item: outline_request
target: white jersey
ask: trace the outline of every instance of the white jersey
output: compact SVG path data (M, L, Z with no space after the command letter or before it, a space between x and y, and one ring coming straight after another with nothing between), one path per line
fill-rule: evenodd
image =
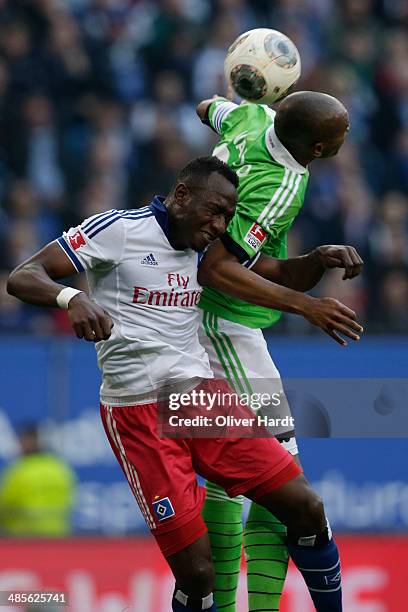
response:
M124 405L134 403L144 403L155 396L154 392L162 387L196 378L213 378L208 358L198 339L199 314L197 306L201 292L197 279L198 254L192 250L174 250L167 238L167 211L161 199L156 197L150 205L136 210L113 210L88 218L79 226L68 230L58 241L78 272L86 271L91 299L108 312L114 323L111 338L96 344L99 367L102 371L101 401L108 405Z

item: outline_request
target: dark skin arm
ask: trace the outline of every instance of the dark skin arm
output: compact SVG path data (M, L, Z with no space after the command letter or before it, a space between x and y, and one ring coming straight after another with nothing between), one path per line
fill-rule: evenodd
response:
M208 125L207 121L208 117L208 113L210 105L220 96L216 95L213 98L204 100L199 103L196 108L196 112L198 116L202 122ZM232 90L229 90L226 97L231 100L233 94Z
M264 278L298 291L307 291L313 288L321 279L326 269L341 268L345 270L343 280L354 278L361 273L363 266L363 261L354 247L339 245L323 245L315 249L310 253L299 257L282 260L273 258L262 254L251 269Z
M19 266L10 274L7 286L8 293L27 303L39 306L57 307L56 298L64 286L56 282L56 280L77 274L74 266L56 242L52 242ZM96 342L109 339L113 323L109 315L82 291L69 301L68 314L71 324L78 338L83 338L89 341Z
M346 347L347 343L339 334L346 336L354 340L358 340L363 329L356 321L356 313L334 298L315 298L276 283L282 281L290 282L290 275L287 270L282 275L282 266L279 260L271 260L267 266L266 260L260 261L258 270L267 268L270 280L263 278L257 273L242 266L236 257L228 251L220 240L216 240L208 250L199 269L198 280L204 286L210 286L244 301L266 307L302 315L311 323L324 331L340 344Z
M201 121L204 122L206 119L208 111L210 104L215 100L213 99L206 99L208 100L204 100L198 104L196 108L196 112Z

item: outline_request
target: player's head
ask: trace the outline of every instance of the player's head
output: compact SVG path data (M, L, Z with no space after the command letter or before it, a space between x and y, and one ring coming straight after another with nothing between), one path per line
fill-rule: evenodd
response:
M280 104L275 117L275 131L278 137L289 151L308 163L314 159L331 157L337 154L344 141L349 129L349 123L348 112L342 103L334 97L324 93L308 91L300 91L287 96Z
M175 184L166 200L169 216L170 233L172 245L180 249L191 248L197 251L205 249L208 244L224 233L228 224L234 213L237 199L238 176L225 163L215 157L201 157L193 160L182 169Z

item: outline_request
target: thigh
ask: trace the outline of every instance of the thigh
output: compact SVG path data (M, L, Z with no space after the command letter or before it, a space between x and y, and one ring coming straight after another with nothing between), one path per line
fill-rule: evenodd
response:
M198 438L190 440L195 468L197 472L212 482L224 488L230 497L245 494L256 487L260 492L266 492L279 487L291 480L301 473L301 470L293 458L274 437L254 438L248 437L246 438Z
M204 488L198 485L192 462L190 448L186 441L178 439L159 438L157 431L157 406L153 404L138 406L126 406L116 407L101 405L101 415L106 434L147 524L165 556L173 554L203 535L206 531L201 515L205 494Z

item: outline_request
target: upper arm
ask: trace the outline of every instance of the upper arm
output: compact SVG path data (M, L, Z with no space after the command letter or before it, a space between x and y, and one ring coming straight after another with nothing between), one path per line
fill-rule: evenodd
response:
M262 247L266 242L268 238L268 234L263 227L256 222L253 218L242 212L237 211L228 226L224 240L225 244L228 240L231 246L227 244L227 248L232 251L232 245L235 244L235 251L238 257L242 262L247 259L252 258L259 253Z
M210 278L213 279L217 276L221 276L228 274L228 270L230 265L249 268L253 269L254 264L258 258L258 254L253 257L249 257L236 249L234 244L229 241L227 236L225 235L214 241L207 250L200 263L198 271L198 281L203 286L207 285Z
M256 273L266 279L270 281L274 282L278 284L286 284L285 282L286 278L284 268L283 261L279 259L260 253L256 259L251 267L252 271Z
M239 108L236 104L222 97L217 97L219 98L205 100L198 104L196 111L202 122L211 127L216 133L221 134L223 125L232 112Z
M219 273L228 261L229 262L238 263L238 258L228 250L220 239L217 239L210 245L201 260L198 270L198 282L203 286L208 285L210 278Z
M280 284L286 284L286 278L283 261L260 253L250 257L240 254L239 250L236 250L236 245L222 238L213 242L206 252L201 262L198 272L198 278L199 282L203 287L211 283L217 275L222 276L228 273L228 268L231 264L238 265L248 268L260 276L270 281Z
M126 238L126 219L127 213L123 211L112 210L86 219L81 225L71 228L56 240L59 247L71 262L78 273L88 269L102 266L110 268L120 263L123 255Z
M196 112L198 116L202 122L207 124L208 126L208 114L210 106L214 101L213 99L202 100L196 107Z
M66 278L78 273L76 268L71 261L60 247L57 241L53 241L47 245L29 259L16 268L15 272L23 268L29 268L38 266L43 268L51 279L56 280L63 278Z
M126 237L125 222L118 211L109 211L89 218L78 226L72 227L56 240L46 246L16 269L38 265L44 268L50 278L55 280L68 277L99 266L113 267L121 261Z

